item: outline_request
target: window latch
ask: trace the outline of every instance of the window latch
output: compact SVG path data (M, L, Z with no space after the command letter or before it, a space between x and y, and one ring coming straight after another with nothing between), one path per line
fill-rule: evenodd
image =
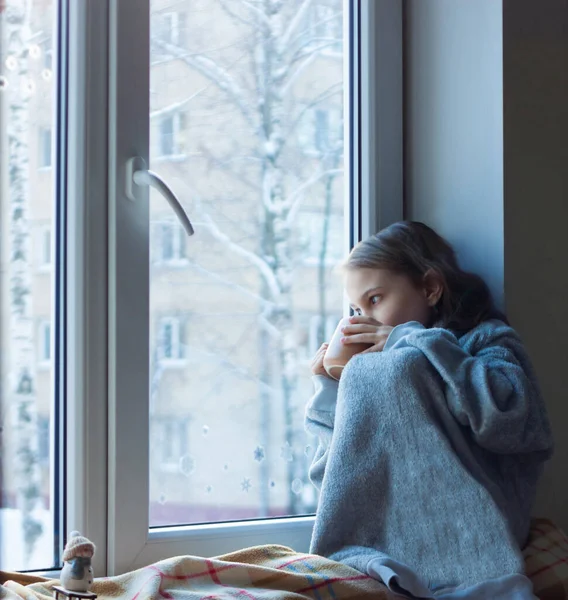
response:
M146 168L146 164L143 158L139 157L134 157L127 160L126 171L126 197L133 201L136 200L135 190L136 186L146 186L151 187L158 191L168 202L178 218L187 234L190 236L194 234L194 229L188 216L175 194L162 178L154 172Z

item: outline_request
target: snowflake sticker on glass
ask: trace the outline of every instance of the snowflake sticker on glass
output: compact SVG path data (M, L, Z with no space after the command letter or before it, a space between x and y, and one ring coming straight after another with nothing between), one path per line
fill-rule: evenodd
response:
M183 475L188 476L192 474L195 470L195 462L194 458L189 455L185 455L180 458L179 465L179 470Z
M281 453L280 455L283 460L287 462L292 462L294 458L294 454L293 449L288 441L287 440L285 445L281 447Z

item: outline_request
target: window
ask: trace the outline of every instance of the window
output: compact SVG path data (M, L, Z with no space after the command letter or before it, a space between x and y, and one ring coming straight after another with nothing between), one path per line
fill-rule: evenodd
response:
M343 235L343 215L335 213L326 214L319 211L304 211L300 220L298 230L299 241L298 252L300 259L307 265L315 265L332 266L337 264L346 256L341 242ZM333 186L333 182L328 186L324 186L323 194L330 193L329 189Z
M40 45L41 57L41 63L43 70L46 70L50 72L53 70L53 60L52 39L48 38L43 41ZM42 77L43 75L45 79L45 73L42 72Z
M39 268L42 270L49 270L52 264L52 246L51 231L49 227L45 227L41 229L40 228L38 241L39 249L38 255Z
M153 237L154 243L151 250L154 256L154 262L159 263L164 263L170 265L187 265L186 250L186 241L187 235L182 226L177 221L163 220L162 221L153 223L154 230Z
M155 14L155 21L153 27L157 37L163 42L183 47L185 43L186 23L186 13L182 12L164 12Z
M342 257L363 229L365 203L358 187L357 136L353 112L359 90L349 43L332 57L315 43L300 44L305 25L294 18L305 0L267 3L180 0L178 16L163 17L164 2L131 0L110 3L31 0L31 20L24 28L37 42L53 35L54 78L41 75L49 65L34 57L33 82L19 80L18 60L27 53L21 45L17 59L8 55L7 30L0 11L1 59L1 169L0 222L9 225L25 188L23 229L7 227L0 259L0 365L1 399L18 428L3 440L2 567L10 569L57 569L65 530L79 529L97 544L95 571L101 576L133 569L175 553L218 555L246 544L281 543L307 551L317 495L308 483L302 405L313 390L302 347L287 362L284 341L302 329L306 346L315 344L313 315L339 315L344 304L341 282L332 269L335 259L320 258L327 239L329 251ZM133 185L135 200L126 195L125 166L135 154L167 183L191 218L198 235L187 238L159 191ZM5 150L15 131L12 107L26 111L30 127L20 141L20 157ZM275 39L259 34L256 10L276 10L282 27ZM39 456L23 489L15 468L20 451ZM358 16L359 2L329 0L341 23ZM298 129L309 112L309 152L299 140ZM28 423L16 409L32 397L33 419ZM37 273L38 248L39 261L53 264L52 272ZM24 493L34 499L34 512L24 501ZM11 284L16 276L25 284L17 289ZM329 219L328 238L320 227ZM57 147L57 161L46 151ZM21 306L25 319L15 318ZM52 165L47 174L37 170Z
M155 441L155 446L161 450L156 456L158 463L157 468L164 473L178 474L183 474L184 464L183 458L187 456L189 451L188 440L188 434L190 419L186 417L181 419L179 415L153 415L151 423L151 438Z
M342 109L339 107L317 108L311 107L305 110L298 125L297 132L298 140L304 152L314 155L329 154L327 155L340 154L343 144L343 120Z
M44 467L49 465L50 457L50 423L48 415L40 414L37 421L38 443L37 441L38 453L38 459Z
M343 24L343 19L342 14L335 3L331 2L315 2L311 5L308 15L308 20L304 43L311 47L319 50L324 54L341 56L342 48Z
M51 168L52 164L52 138L51 129L40 128L39 133L39 167L43 169Z
M303 316L299 319L299 326L297 334L297 342L301 350L301 356L302 360L310 362L323 342L329 342L342 315L339 311L333 314L329 314L322 318L322 314Z
M60 91L51 76L51 33L60 17L58 0L31 0L22 11L18 2L8 1L0 3L0 192L0 378L0 412L5 426L0 437L0 564L8 570L57 568L61 549L63 508L61 449L54 441L61 440L63 389L65 382L59 370L63 343L53 344L56 339L63 340L65 330L60 310L64 292L62 286L63 263L52 255L51 245L59 240L65 203L63 174L52 169L52 142L63 129L60 108ZM54 61L61 49L54 44ZM52 337L57 330L61 335Z
M40 322L38 338L38 350L39 364L44 366L49 364L51 361L51 322L47 320Z
M159 320L158 349L158 354L161 360L167 362L176 362L184 359L183 332L183 325L180 317L166 317Z
M179 158L183 157L185 153L184 134L186 125L185 113L175 112L174 113L163 116L158 120L158 150L156 158Z

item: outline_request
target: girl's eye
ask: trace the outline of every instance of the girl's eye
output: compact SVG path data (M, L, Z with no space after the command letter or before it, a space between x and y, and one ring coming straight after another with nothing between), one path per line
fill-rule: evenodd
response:
M372 304L377 304L380 300L381 296L379 295L375 295L370 298L371 305Z
M360 309L353 309L355 315L359 315L359 317L362 313Z

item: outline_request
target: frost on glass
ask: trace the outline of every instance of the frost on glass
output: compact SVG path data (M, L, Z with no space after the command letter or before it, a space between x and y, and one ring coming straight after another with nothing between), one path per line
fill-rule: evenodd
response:
M50 496L52 469L50 458L51 374L51 298L52 264L51 240L53 203L51 188L53 109L52 49L53 5L50 0L3 0L0 4L0 492L0 563L4 569L29 569L48 568L53 565L53 500Z
M316 445L303 431L304 405L313 391L308 362L342 314L341 281L334 269L345 253L344 164L343 0L153 0L151 20L151 164L172 186L195 226L195 236L186 238L166 203L158 196L151 198L150 511L152 526L314 513L318 497L306 474Z

